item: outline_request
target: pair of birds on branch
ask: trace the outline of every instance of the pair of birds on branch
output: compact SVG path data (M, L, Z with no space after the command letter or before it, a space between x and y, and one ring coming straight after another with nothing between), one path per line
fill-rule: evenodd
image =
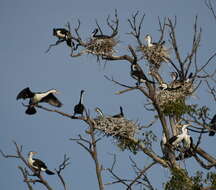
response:
M29 104L25 112L26 114L31 115L35 114L37 112L35 108L35 106L39 103L40 103L44 102L56 107L61 107L63 104L53 95L59 93L59 91L55 89L52 89L45 92L32 92L28 86L27 88L26 88L19 92L16 98L17 100L22 99L30 99L29 102ZM83 95L85 91L83 90L81 90L80 95L80 99L78 104L74 106L74 112L73 116L77 115L75 114L81 114L82 116L85 108L85 107L83 104Z
M180 155L177 157L176 158L177 160L181 160L185 158L190 157L193 153L193 140L192 138L188 133L187 127L191 124L184 124L181 129L181 133L172 137L168 140L167 139L164 133L163 133L162 137L161 146L162 151L166 158L168 156L168 152L170 151L168 147L173 148L176 150L180 151ZM182 143L183 147L181 148L180 144L181 145Z
M120 108L120 113L116 114L111 117L115 118L123 118L124 116L123 109L121 105ZM99 115L100 117L104 117L105 116L101 110L100 108L96 107L95 110Z

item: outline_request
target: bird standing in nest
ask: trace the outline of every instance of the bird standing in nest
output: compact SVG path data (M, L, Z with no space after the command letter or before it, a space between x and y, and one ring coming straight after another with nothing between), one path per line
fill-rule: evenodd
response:
M124 117L123 109L121 105L120 107L120 113L112 116L114 118L120 118Z

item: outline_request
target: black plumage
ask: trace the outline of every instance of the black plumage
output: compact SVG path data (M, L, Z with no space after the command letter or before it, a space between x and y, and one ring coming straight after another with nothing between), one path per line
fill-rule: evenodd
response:
M120 118L124 117L123 109L120 105L120 113L112 116L112 117L116 118Z
M26 88L19 92L19 93L16 98L16 100L21 99L23 99L32 98L34 95L33 91L32 93L29 87Z
M104 39L113 38L110 36L101 34L97 34L99 30L98 29L97 27L96 29L93 29L95 30L91 33L93 34L92 37L99 39Z
M210 122L210 124L209 124L211 129L216 130L216 114L215 114ZM215 134L215 132L214 131L210 131L209 134L209 136L214 136Z
M151 81L148 79L147 78L144 74L143 70L142 69L137 63L133 63L132 65L131 63L131 71L130 73L131 77L138 81L138 85L140 85L140 83L147 82L155 84L154 83L156 82Z
M75 104L74 111L74 115L73 113L74 117L76 114L81 114L82 116L85 109L85 106L83 104L83 95L85 91L83 90L81 90L80 95L80 99L78 104L76 106Z
M16 98L17 100L21 99L25 99L29 98L29 104L27 109L25 113L31 115L36 113L35 105L36 105L41 102L45 102L53 106L57 107L61 107L62 105L62 104L54 95L54 93L58 93L59 92L55 89L52 89L45 92L32 92L29 87L28 87L19 92Z

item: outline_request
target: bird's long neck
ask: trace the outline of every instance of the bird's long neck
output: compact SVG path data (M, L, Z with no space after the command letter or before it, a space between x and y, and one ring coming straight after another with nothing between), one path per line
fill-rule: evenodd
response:
M145 40L147 41L147 46L150 47L152 46L152 42L151 37L149 37Z
M97 107L97 111L100 115L101 116L103 117L104 115L102 111L98 108Z
M30 153L28 159L29 164L32 164L33 162L33 154Z
M95 29L92 36L95 37L97 36L95 35L99 32L97 31L99 30Z
M124 116L123 109L124 108L120 107L120 113L123 117Z
M82 104L83 102L83 92L81 92L80 95L80 99L79 104Z

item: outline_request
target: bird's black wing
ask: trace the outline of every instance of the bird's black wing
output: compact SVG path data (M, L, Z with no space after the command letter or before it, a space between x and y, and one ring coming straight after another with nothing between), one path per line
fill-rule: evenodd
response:
M45 102L48 103L53 106L60 107L62 106L62 103L51 93L45 97L41 99L41 102Z
M47 168L46 164L42 161L38 159L34 159L36 158L32 159L34 160L33 165L34 166L38 168L39 169L40 168L47 169Z
M27 88L26 88L19 92L19 93L16 98L17 100L20 99L32 98L34 96L34 92L33 94L29 88L28 86Z
M177 136L175 136L171 137L168 141L168 143L172 145L172 144L175 140L176 142Z

